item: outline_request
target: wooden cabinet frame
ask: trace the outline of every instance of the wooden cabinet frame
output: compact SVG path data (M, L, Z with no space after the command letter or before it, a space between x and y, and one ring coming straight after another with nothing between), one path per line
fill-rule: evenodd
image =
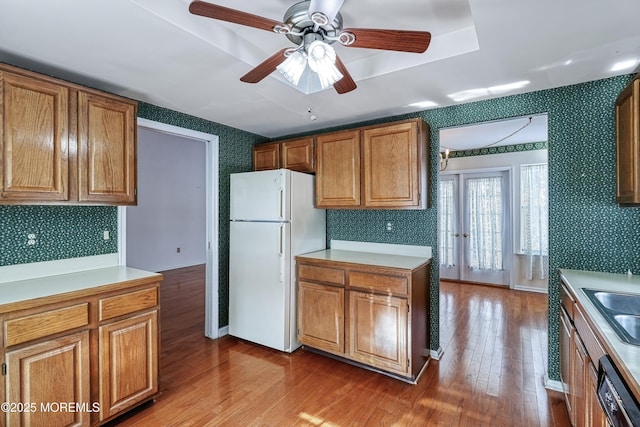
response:
M309 258L297 256L298 300L298 340L310 348L335 355L410 383L415 383L430 359L429 300L430 261L412 270Z
M640 74L621 92L616 101L615 111L616 121L616 182L617 186L616 199L619 204L640 205Z
M136 175L137 103L138 102L0 63L0 204L78 204L101 205L136 205Z
M67 403L82 405L82 411L72 412L64 411L58 412L12 413L0 414L5 419L1 424L7 427L35 425L70 425L95 426L103 424L125 411L156 396L159 390L160 327L159 322L159 278L153 277L75 291L65 294L7 304L0 309L0 322L1 332L0 358L6 374L0 387L0 402L28 402L40 405Z

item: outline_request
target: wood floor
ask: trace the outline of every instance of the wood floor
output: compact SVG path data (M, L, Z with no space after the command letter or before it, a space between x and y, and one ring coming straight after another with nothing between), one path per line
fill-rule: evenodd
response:
M111 424L120 426L473 426L569 426L568 416L560 393L544 390L543 379L546 368L547 338L547 295L491 287L443 282L441 286L441 345L444 351L440 361L432 360L417 385L411 385L301 349L289 355L226 336L215 341L204 338L204 268L199 266L165 272L165 280L161 286L161 394L154 403L145 405Z

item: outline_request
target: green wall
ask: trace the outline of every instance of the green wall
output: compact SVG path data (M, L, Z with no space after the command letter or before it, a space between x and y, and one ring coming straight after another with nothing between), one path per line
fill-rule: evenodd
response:
M628 75L576 85L425 111L420 113L349 125L342 128L414 117L423 117L431 125L431 208L422 211L380 210L361 211L351 210L330 210L327 219L328 239L362 240L366 241L426 245L432 246L437 260L437 185L438 132L440 128L547 112L549 120L550 241L549 328L549 377L558 380L558 337L559 281L555 272L559 268L583 269L622 273L629 269L640 275L640 212L638 208L620 207L615 203L615 136L614 99L633 76ZM107 245L94 236L109 228L115 237L116 209L111 207L34 207L4 206L0 209L0 265L4 265L115 252L115 238ZM220 326L228 323L228 239L229 173L251 170L251 147L266 138L141 102L139 110L140 117L220 136L220 274ZM438 273L435 264L432 270L431 294L432 298L432 349L439 347L438 314ZM35 228L43 235L52 233L46 240L57 243L26 248L24 233ZM386 233L382 224L389 220L394 222L394 232Z

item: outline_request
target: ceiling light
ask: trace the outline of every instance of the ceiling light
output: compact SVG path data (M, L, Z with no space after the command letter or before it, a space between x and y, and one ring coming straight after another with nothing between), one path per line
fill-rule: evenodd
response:
M283 75L288 80L297 87L303 75L311 72L315 72L318 78L321 88L325 89L344 77L335 65L336 59L336 55L334 49L326 43L319 40L315 40L307 45L304 49L297 50L289 54L286 60L276 67Z
M332 85L343 77L343 76L337 68L335 64L336 56L334 49L329 45L321 41L317 40L309 44L307 49L308 57L308 64L310 68L318 74L321 86L323 89Z
M610 69L611 72L614 72L627 70L631 69L638 63L638 59L631 59L629 60L621 61L614 64Z
M286 79L290 81L292 84L297 86L304 71L305 71L307 63L307 59L305 53L297 50L288 55L287 59L279 65L277 67L278 71L280 71Z
M424 101L422 101L409 104L409 107L424 108L436 107L438 104L432 101L426 100Z
M519 81L516 82L484 88L471 89L454 93L447 96L457 102L463 102L468 100L491 95L496 95L522 88L530 83L529 81Z

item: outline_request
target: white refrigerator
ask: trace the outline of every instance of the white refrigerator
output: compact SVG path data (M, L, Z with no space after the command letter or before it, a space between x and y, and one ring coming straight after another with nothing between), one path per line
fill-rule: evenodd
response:
M314 176L284 169L230 174L230 242L229 265L229 335L286 352L292 352L301 346L297 340L296 289L294 256L326 248L326 223L325 210L314 208Z

